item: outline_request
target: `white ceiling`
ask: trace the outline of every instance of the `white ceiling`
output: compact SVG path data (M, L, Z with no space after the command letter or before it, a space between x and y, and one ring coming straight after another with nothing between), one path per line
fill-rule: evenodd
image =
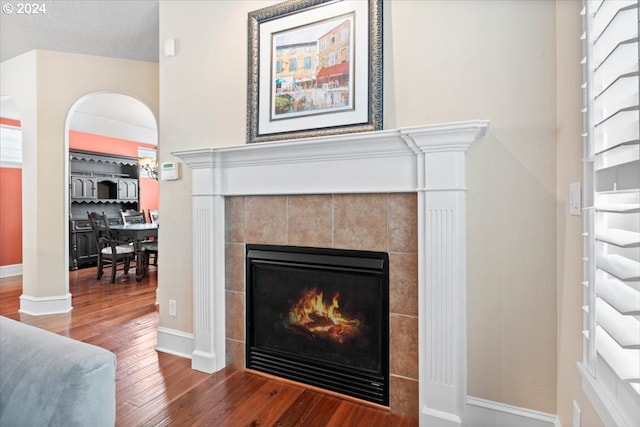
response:
M0 61L4 61L31 50L36 49L50 50L155 62L159 59L158 29L159 23L159 0L50 0L34 2L8 0L2 0L3 11L0 15ZM18 4L42 4L47 7L44 13L30 14L18 13ZM14 6L11 14L4 9L8 4Z
M4 61L34 49L50 50L154 62L158 62L159 54L158 29L159 21L158 14L159 0L50 0L35 3L45 5L47 11L36 14L17 14L18 4L23 2L1 0L3 11L0 15L0 60ZM117 94L101 93L90 96L78 106L70 124L71 129L96 133L123 138L122 133L134 132L132 136L124 139L139 140L143 137L148 142L157 142L157 136L151 141L144 135L157 135L157 126L153 115L145 105L133 98ZM19 120L19 113L12 102L4 97L0 99L0 116ZM11 13L7 13L6 4L10 4L14 7Z
M157 127L154 115L148 107L138 100L126 95L104 92L106 93L95 93L88 96L80 103L74 111L69 124L69 128L77 131L111 136L116 138L153 144L157 144Z

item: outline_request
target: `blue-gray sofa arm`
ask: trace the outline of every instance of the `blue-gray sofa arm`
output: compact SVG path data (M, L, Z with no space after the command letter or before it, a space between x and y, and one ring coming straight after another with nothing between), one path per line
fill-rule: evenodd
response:
M62 336L0 316L0 427L54 426L113 427L115 423L115 383L116 355L105 349Z

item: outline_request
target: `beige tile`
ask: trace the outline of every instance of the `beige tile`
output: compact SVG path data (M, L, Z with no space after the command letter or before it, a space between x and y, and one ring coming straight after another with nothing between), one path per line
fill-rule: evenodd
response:
M390 279L390 313L418 316L418 260L417 253L389 253Z
M389 250L392 252L417 252L417 193L402 193L398 194L389 194Z
M282 245L286 244L286 196L252 196L250 197L245 197L245 239L246 243L278 244Z
M226 288L235 292L226 292L227 317L226 326L226 358L229 365L243 370L245 363L245 344L244 246L241 242L348 248L368 250L390 251L390 349L390 394L391 413L418 418L417 307L417 209L416 194L339 195L272 196L239 197L227 198L226 206L226 251Z
M334 246L340 248L382 251L387 251L387 194L351 194L349 195L335 195L334 200Z
M239 340L244 340L245 320L245 294L231 291L226 291L225 294L226 311L225 334L226 338L229 338Z
M245 254L245 245L241 243L227 243L225 246L225 289L240 292L244 292L244 278L245 268L244 264Z
M244 242L244 197L225 197L225 242L231 242L240 243Z
M238 369L245 369L245 347L244 342L227 338L225 341L226 359L226 365Z
M390 409L391 413L410 417L416 419L419 417L419 388L418 381L394 376L390 376Z
M390 319L390 373L414 379L418 379L418 322L417 317L396 315L391 314Z
M301 246L332 247L332 229L333 197L330 195L303 195L301 196L289 196L287 210L288 215L287 222L288 245Z

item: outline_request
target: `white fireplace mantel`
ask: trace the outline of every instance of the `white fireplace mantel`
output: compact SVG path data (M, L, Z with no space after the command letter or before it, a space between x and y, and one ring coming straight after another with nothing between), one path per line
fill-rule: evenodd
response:
M194 337L192 368L209 373L223 369L225 361L225 197L240 195L269 195L416 192L418 196L419 376L420 426L461 426L466 395L466 293L465 154L472 142L484 136L488 128L488 121L463 122L228 147L196 149L172 152L192 168Z

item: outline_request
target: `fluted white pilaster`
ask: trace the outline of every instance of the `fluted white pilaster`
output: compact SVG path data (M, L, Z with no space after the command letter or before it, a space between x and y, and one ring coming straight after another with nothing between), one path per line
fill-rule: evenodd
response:
M219 179L216 170L207 166L199 168L195 163L192 176L193 248L193 322L194 347L192 355L192 369L210 373L221 370L225 365L225 268L224 257L225 205L224 196L216 194L215 186Z
M404 138L416 154L418 193L418 239L419 264L418 268L419 310L419 397L421 426L462 426L466 392L466 227L465 223L466 207L465 161L467 148L485 131L477 133L472 129L454 131L442 128L440 132L426 132L420 129L404 133Z

